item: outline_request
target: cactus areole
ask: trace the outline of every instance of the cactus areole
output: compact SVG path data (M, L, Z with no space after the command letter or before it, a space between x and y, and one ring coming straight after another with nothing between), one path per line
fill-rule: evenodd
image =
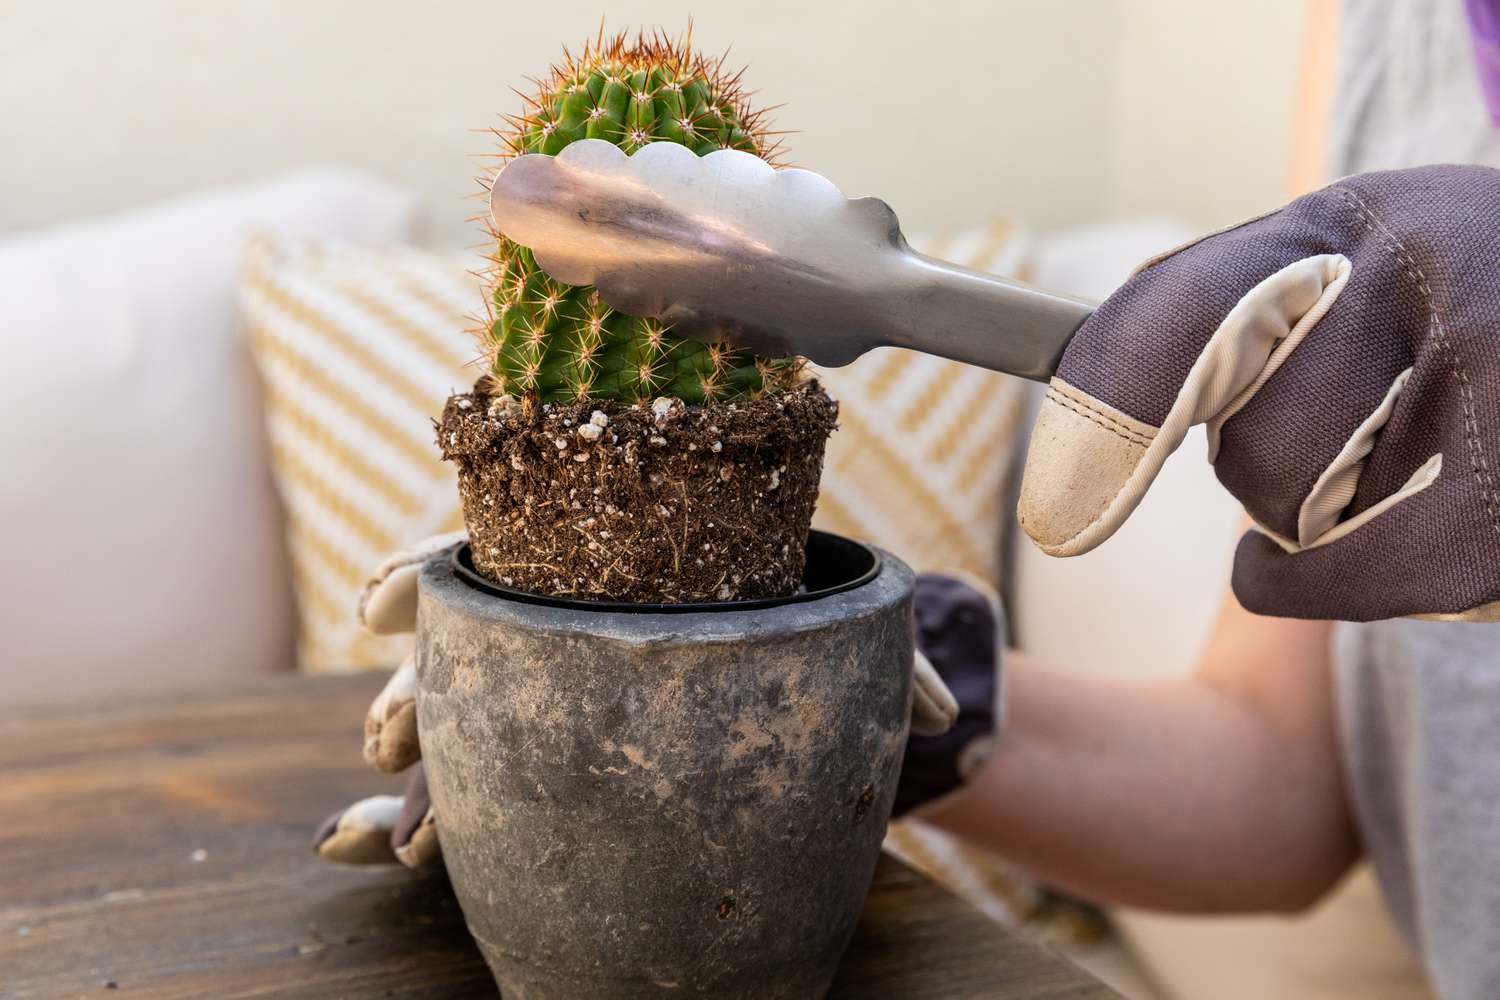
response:
M795 359L762 357L727 345L682 339L660 321L620 314L602 303L593 288L558 283L539 269L529 250L493 232L486 320L477 332L486 369L472 393L450 397L437 429L444 457L455 461L476 569L503 585L548 595L644 602L702 601L785 596L798 587L827 437L836 424L837 406ZM575 56L569 53L499 132L502 159L533 152L554 154L574 140L608 139L630 153L650 142L677 141L701 155L729 147L774 160L778 145L724 63L694 54L687 42L656 35L601 35Z

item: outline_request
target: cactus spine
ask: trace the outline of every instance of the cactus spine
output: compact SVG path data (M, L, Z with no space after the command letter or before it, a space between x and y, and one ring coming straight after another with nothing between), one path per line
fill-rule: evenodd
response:
M543 274L529 251L495 233L491 257L488 319L479 333L493 390L544 400L602 399L637 402L673 395L691 404L757 397L786 389L797 381L800 366L794 359L768 359L718 344L705 344L676 337L661 322L621 315L602 303L593 287L564 285ZM750 109L738 73L726 74L721 63L692 53L690 43L653 35L603 37L602 32L577 58L569 53L527 101L525 114L507 117L509 127L497 132L503 143L501 159L533 152L554 154L569 143L586 138L606 139L629 153L652 141L676 141L702 155L724 148L742 149L774 161L778 143L762 126L763 111Z

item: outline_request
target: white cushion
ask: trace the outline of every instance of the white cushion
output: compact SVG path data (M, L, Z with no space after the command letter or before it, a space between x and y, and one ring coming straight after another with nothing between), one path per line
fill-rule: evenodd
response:
M147 688L268 671L290 665L293 617L279 513L267 466L257 385L238 320L236 289L244 241L251 230L315 234L363 243L410 239L419 213L414 197L358 175L321 169L253 187L194 196L138 212L0 241L0 535L9 574L0 616L5 643L6 699Z

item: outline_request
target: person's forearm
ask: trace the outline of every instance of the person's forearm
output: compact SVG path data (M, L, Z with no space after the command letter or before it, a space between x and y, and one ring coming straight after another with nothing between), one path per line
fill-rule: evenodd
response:
M1037 668L1018 656L1008 660L1007 727L988 763L967 789L926 815L940 826L990 847L1046 881L1087 898L1156 909L1201 912L1301 908L1317 898L1346 870L1359 851L1347 814L1331 733L1286 733L1249 702L1205 678L1144 684L1087 680Z

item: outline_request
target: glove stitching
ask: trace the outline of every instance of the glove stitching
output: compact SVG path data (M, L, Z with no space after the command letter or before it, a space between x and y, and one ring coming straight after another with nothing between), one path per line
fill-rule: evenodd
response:
M1144 436L1111 418L1106 414L1070 397L1063 396L1054 389L1049 388L1045 398L1080 415L1131 443L1146 447L1150 445L1151 438Z
M1411 279L1425 302L1439 349L1448 357L1450 368L1458 384L1466 441L1470 452L1471 466L1492 528L1500 534L1500 510L1497 506L1493 481L1479 434L1472 385L1462 357L1450 339L1437 311L1433 294L1425 276L1413 257L1391 230L1378 219L1363 200L1349 188L1335 187L1337 191L1393 254Z

